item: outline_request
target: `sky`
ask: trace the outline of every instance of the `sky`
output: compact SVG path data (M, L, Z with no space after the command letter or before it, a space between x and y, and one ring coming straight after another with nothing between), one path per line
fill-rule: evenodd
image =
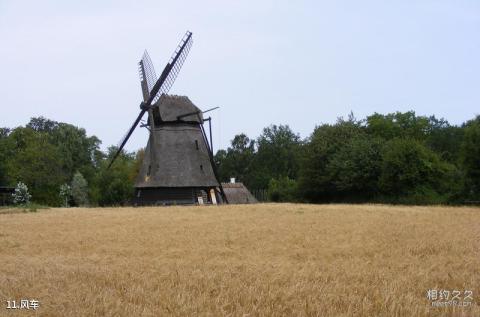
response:
M214 149L226 148L235 135L242 132L255 139L270 124L286 124L303 138L308 137L316 125L335 122L338 117L347 116L352 111L358 119L376 112L383 113L414 110L418 115L435 115L457 125L480 113L480 2L476 0L388 1L152 1L0 1L0 126L14 127L26 124L31 117L40 116L85 128L88 135L95 135L102 140L102 149L118 143L137 115L142 97L137 64L144 50L148 50L159 75L186 31L192 31L194 42L189 55L170 93L188 96L200 109L221 108L212 112ZM145 128L137 128L126 147L130 152L146 145L148 132Z

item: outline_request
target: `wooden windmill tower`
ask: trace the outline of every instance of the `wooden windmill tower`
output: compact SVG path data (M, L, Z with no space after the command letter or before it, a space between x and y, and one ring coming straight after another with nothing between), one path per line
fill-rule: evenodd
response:
M135 196L133 200L134 205L171 204L218 203L227 202L222 186L218 179L211 146L211 118L204 119L202 111L190 101L188 97L167 95L170 88L173 84L187 56L192 43L192 32L187 32L180 43L158 79L157 78L151 61L146 51L139 63L139 69L143 100L140 105L140 112L130 129L119 144L118 150L112 158L109 167L112 165L146 112L148 113L148 120L143 126L149 130L149 137L141 167L135 183ZM207 138L203 124L208 120L210 128L210 144Z

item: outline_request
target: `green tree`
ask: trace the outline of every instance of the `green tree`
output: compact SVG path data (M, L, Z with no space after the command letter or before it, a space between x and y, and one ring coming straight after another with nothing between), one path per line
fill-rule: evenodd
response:
M381 173L383 140L379 138L373 138L361 133L348 141L333 154L326 167L327 174L335 188L338 196L350 201L367 201L373 199L378 193L378 181Z
M453 164L459 164L460 162L461 145L463 140L464 128L450 125L445 119L437 119L433 116L429 118L430 126L428 135L426 141L426 145L435 152L443 159Z
M88 205L89 201L88 200L88 184L86 180L81 173L77 171L74 175L71 184L71 192L73 200L77 206L84 206Z
M249 177L251 174L251 166L255 153L255 141L250 139L243 133L235 136L231 142L231 146L226 150L218 150L215 156L214 160L219 168L219 177L221 181L228 181L230 177L234 177L238 180L245 183L248 187Z
M256 142L257 146L257 152L252 161L251 174L249 178L249 185L254 188L267 188L271 179L280 179L286 177L290 179L296 179L298 175L299 165L299 155L302 144L299 135L293 132L288 125L273 125L264 128L262 134L258 137Z
M58 196L58 187L68 179L62 168L62 157L61 153L56 146L52 145L47 134L42 132L36 132L34 129L20 127L13 130L9 136L9 156L7 164L7 170L9 182L16 182L20 180L24 181L28 186L33 196L34 201L42 204L55 206L60 204L60 200Z
M11 155L11 152L9 148L9 138L8 138L11 131L9 128L0 128L0 186L3 185L7 185L9 181L8 178L7 173L7 163L9 155Z
M108 155L102 160L96 181L97 190L96 197L98 199L98 203L103 206L116 205L126 205L130 203L134 193L134 171L136 169L135 156L133 153L125 153L123 150L110 168L107 168L110 161L117 149L118 148L113 146L108 148Z
M58 126L58 122L51 120L48 119L42 116L38 117L34 117L30 119L29 123L27 123L26 128L29 128L37 132L43 132L47 133L51 132L57 128Z
M437 154L430 150L418 141L411 139L403 139L397 138L391 140L385 145L382 157L382 170L379 182L381 191L389 198L386 199L393 202L408 203L445 203L462 186L458 183L457 170L453 165L441 160Z
M101 156L99 148L101 141L95 136L88 137L85 130L69 124L55 121L42 117L32 117L26 127L38 134L44 134L48 136L49 143L56 147L61 154L62 158L61 163L61 167L67 178L71 179L76 171L80 171L87 181L91 182L96 173L96 167Z
M99 148L101 142L97 137L93 136L88 137L85 130L66 123L58 123L48 134L52 144L57 147L62 156L62 165L61 167L65 174L71 179L76 171L79 171L89 183L92 182L97 171L98 161L102 157Z
M461 146L461 151L462 165L465 171L467 177L466 192L467 199L480 200L480 116L477 116L476 118L467 122L464 127L464 137Z
M139 173L144 159L145 154L145 150L146 149L142 148L135 153L135 157L133 163L129 177L134 183Z
M96 174L102 155L99 149L100 141L95 136L87 137L85 130L66 123L61 123L40 117L30 119L25 127L18 127L11 131L5 128L5 133L0 133L0 182L5 184L10 185L21 179L25 181L31 189L33 195L36 202L49 205L57 205L61 203L58 191L60 185L73 178L75 171L79 171L84 176L88 183L94 184L93 180Z
M392 113L385 115L376 113L367 117L365 121L367 134L368 133L388 140L397 137L406 137L418 140L425 140L430 129L430 119L423 116L416 116L414 111L409 111L404 113L400 112Z
M326 124L316 127L304 148L301 155L301 165L298 182L299 192L305 200L312 202L321 202L330 201L338 199L339 193L331 173L328 167L335 154L354 138L363 133L363 128L360 122L356 120L352 115L346 120L339 118L335 125Z

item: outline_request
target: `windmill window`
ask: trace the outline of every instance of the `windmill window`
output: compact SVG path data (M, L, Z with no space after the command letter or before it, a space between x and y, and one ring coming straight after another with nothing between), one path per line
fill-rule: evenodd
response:
M203 165L200 165L200 168L202 172L203 170Z
M197 150L199 150L199 147L198 140L195 140L195 145Z
M150 176L151 170L151 165L148 166L147 176Z

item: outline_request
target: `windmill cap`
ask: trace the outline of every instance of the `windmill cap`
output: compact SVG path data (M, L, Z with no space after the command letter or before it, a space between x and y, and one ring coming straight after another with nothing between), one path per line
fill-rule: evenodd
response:
M155 107L158 107L161 117L164 122L175 122L179 121L188 122L194 122L203 123L203 115L200 109L196 106L193 103L187 96L169 95L163 94L159 99L155 105Z

